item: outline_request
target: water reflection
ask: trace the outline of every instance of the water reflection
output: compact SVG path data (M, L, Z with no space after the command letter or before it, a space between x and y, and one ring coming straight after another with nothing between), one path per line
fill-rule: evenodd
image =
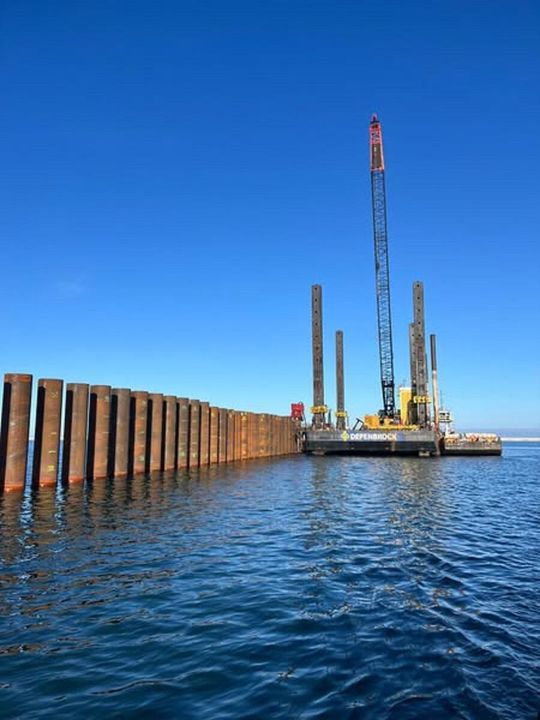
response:
M181 501L190 507L190 513L204 511L205 507L197 503L191 506L190 501L205 492L209 493L207 500L211 503L223 496L221 491L227 491L247 477L262 472L272 465L273 460L260 460L245 464L216 466L178 473L171 472L60 485L56 488L27 488L24 493L6 493L0 497L0 526L3 542L3 560L7 559L6 554L17 548L22 538L27 542L46 545L54 535L65 531L77 533L116 527L125 515L126 510L141 519L158 517L171 509L171 499L179 492ZM216 482L220 484L217 497L212 497L211 491Z

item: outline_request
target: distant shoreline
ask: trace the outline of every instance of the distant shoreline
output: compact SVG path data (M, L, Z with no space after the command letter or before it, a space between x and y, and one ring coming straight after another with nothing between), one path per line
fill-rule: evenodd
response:
M501 439L504 442L540 442L540 437L508 437L502 436Z

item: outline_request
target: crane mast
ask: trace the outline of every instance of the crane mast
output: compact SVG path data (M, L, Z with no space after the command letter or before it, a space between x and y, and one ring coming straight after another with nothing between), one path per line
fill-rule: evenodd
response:
M370 159L375 265L378 330L381 383L383 401L383 408L380 412L381 419L394 419L396 415L391 313L388 246L384 155L381 125L376 115L373 115L369 126L370 148Z

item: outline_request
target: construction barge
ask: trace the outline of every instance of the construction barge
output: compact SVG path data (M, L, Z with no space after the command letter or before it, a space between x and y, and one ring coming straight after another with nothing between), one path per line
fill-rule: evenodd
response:
M332 421L332 412L324 403L323 356L322 289L320 285L312 285L312 335L314 404L311 408L312 418L311 423L306 422L303 403L292 403L291 416L297 422L299 442L304 453L312 455L366 455L434 457L443 456L501 456L503 443L498 435L486 433L458 433L453 428L453 419L450 412L439 407L436 343L435 335L430 335L431 383L431 397L428 393L428 370L425 343L424 298L422 282L413 283L413 309L414 321L410 324L409 347L411 370L411 387L399 387L399 407L360 418L350 427L345 409L343 341L343 331L336 331L336 410ZM393 391L390 397L393 403Z
M443 435L441 439L441 454L448 456L500 456L502 453L502 442L500 437L494 434L482 433L462 433L448 432Z
M435 334L430 335L431 381L431 396L429 385L424 312L424 291L422 282L415 281L412 288L413 316L408 328L410 372L410 387L399 387L399 408L396 404L390 294L390 277L388 251L385 166L381 123L374 114L369 125L369 141L377 313L380 372L383 406L379 413L358 418L351 428L345 408L343 346L343 331L336 331L336 408L333 423L331 412L324 402L322 300L321 285L312 285L313 406L311 424L306 423L303 403L292 403L291 416L297 422L299 442L304 453L316 455L448 456L497 456L503 454L500 436L484 433L458 433L453 430L451 414L440 407L439 398Z

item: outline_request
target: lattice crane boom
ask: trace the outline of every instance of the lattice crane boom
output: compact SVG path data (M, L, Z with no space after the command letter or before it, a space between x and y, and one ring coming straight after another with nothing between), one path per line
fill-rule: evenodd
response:
M396 414L391 312L386 200L384 155L381 125L376 115L373 115L369 126L370 148L370 159L375 265L378 330L381 384L383 401L383 408L380 415L384 418L394 419Z

